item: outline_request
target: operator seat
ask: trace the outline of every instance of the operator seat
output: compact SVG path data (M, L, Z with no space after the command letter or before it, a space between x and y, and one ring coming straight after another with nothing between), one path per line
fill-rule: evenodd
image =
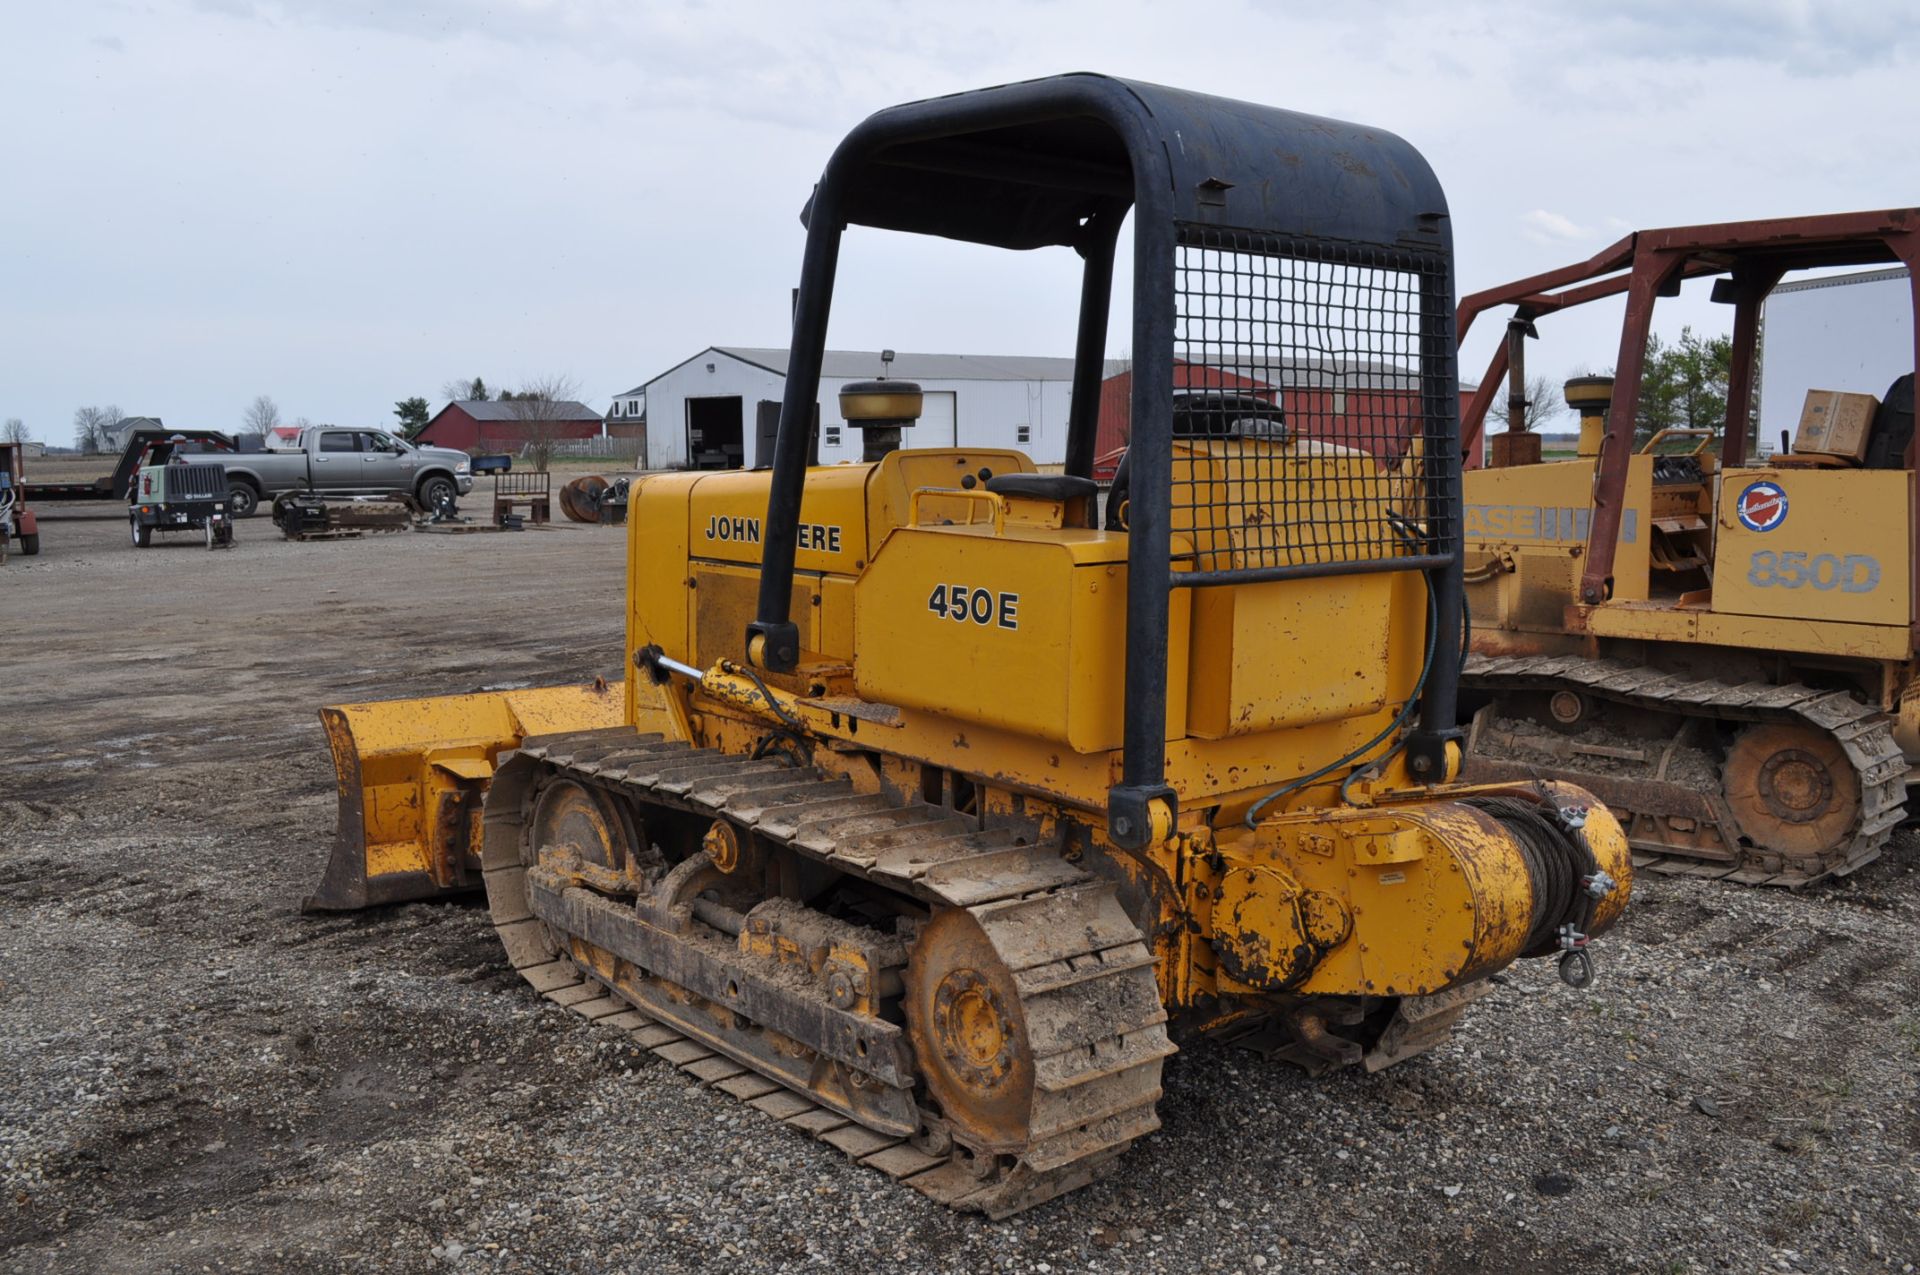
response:
M1292 435L1283 409L1275 403L1253 395L1210 393L1177 393L1173 396L1172 433L1173 439L1256 438L1285 443ZM1130 447L1122 453L1108 497L1104 525L1110 531L1126 531L1125 508L1130 490Z
M1863 467L1870 469L1902 469L1906 467L1906 453L1913 437L1914 423L1914 373L1909 373L1896 379L1889 388L1871 422Z
M1092 528L1095 524L1094 510L1098 495L1098 484L1090 478L1064 474L1009 473L991 476L984 485L987 491L1007 498L1057 502L1063 506L1065 525Z

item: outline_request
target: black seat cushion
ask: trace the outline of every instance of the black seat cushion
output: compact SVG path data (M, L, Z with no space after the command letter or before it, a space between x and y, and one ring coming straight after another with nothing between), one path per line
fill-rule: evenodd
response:
M1285 411L1277 405L1256 396L1216 392L1178 393L1173 396L1172 434L1176 438L1253 438L1284 439L1288 433Z
M1870 469L1900 469L1905 467L1905 457L1914 430L1914 373L1908 373L1892 382L1870 426L1864 466Z
M997 495L1067 502L1096 497L1099 486L1093 479L1063 474L1010 473L993 476L986 481L986 490Z

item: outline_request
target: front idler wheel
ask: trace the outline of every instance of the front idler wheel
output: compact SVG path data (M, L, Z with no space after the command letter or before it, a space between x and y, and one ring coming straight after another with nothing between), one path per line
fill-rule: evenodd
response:
M609 893L633 893L642 885L637 870L638 831L626 806L606 794L569 779L558 779L544 786L537 796L528 822L526 843L534 859L578 876L586 883Z
M1860 778L1839 742L1826 733L1802 724L1772 723L1749 727L1737 737L1729 751L1723 774L1724 794L1744 835L1758 848L1795 858L1824 856L1846 840L1861 815Z
M1034 1057L1019 992L1012 975L975 919L961 908L940 911L924 929L908 957L905 1004L912 1044L929 1091L960 1141L985 1151L1015 1151L1028 1143L1034 1096Z

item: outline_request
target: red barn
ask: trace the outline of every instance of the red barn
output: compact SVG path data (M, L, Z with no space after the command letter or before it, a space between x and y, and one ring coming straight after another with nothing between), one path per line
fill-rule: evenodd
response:
M545 405L541 419L525 420L525 409L513 401L455 401L442 408L414 438L416 443L466 450L512 450L534 441L562 441L600 437L604 423L601 415L579 402L568 400Z
M1101 481L1111 481L1129 438L1133 373L1130 368L1107 378L1102 382L1096 440L1094 477ZM1265 382L1176 358L1174 366L1174 388L1176 392L1193 389L1218 389L1274 401L1275 388Z
M1256 398L1281 406L1294 435L1362 449L1389 463L1397 462L1420 423L1419 379L1415 371L1382 361L1358 357L1340 362L1301 359L1260 365L1211 364L1175 358L1174 391L1213 391ZM1097 436L1095 478L1110 480L1128 438L1133 374L1129 369L1103 381Z

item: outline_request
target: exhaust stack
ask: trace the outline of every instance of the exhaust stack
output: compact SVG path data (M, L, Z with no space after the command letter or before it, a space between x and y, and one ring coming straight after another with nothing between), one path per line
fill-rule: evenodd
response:
M864 437L862 460L874 463L901 446L901 430L914 425L923 410L923 392L915 382L883 380L852 382L842 387L839 396L841 414L851 426L861 430Z
M839 392L839 403L842 416L849 425L863 432L863 462L877 462L901 446L901 429L913 426L922 413L924 400L921 386L914 382L889 380L887 374L895 357L894 350L881 351L882 372L877 380L847 383Z

